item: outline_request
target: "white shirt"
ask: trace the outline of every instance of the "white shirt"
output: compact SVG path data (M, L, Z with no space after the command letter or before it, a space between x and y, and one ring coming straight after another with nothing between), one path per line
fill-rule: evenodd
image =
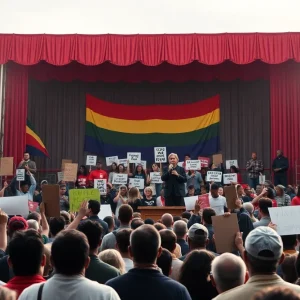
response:
M52 278L45 282L42 294L42 299L45 300L62 300L60 299L69 300L121 300L115 290L110 287L88 279L80 275L72 276L66 276L58 274L55 274ZM18 300L36 300L39 288L42 283L38 283L30 286L23 291Z
M131 269L134 267L133 262L131 259L127 258L123 258L124 264L125 262L125 267L126 273Z
M224 206L227 207L226 197L220 196L216 198L213 198L210 194L209 199L209 201L210 207L214 209L216 213L217 217L219 215L224 215Z

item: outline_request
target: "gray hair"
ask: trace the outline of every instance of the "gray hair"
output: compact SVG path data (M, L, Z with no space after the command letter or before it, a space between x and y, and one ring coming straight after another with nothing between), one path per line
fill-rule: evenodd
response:
M248 211L248 213L252 215L254 211L254 207L252 203L251 202L247 202L243 204L244 209Z
M188 230L187 228L187 224L186 222L182 220L179 220L175 222L173 226L173 230L177 237L178 238L183 238L186 234Z
M246 268L245 264L241 258L233 254L229 253L225 253L215 258L212 262L212 273L218 292L222 293L236 287L244 284L246 272Z
M29 229L33 229L39 232L40 227L37 221L32 219L28 220L27 221L28 227Z

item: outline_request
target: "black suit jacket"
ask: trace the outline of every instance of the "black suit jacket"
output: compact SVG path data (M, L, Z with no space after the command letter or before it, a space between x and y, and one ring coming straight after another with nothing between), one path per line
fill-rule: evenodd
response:
M162 176L161 177L162 181L165 181L164 194L165 197L174 196L179 196L184 197L185 195L185 187L184 183L187 182L186 174L184 168L180 167L181 166L177 166L172 170L176 170L179 175L180 176L173 175L170 173L172 172L167 169L169 168L165 168Z

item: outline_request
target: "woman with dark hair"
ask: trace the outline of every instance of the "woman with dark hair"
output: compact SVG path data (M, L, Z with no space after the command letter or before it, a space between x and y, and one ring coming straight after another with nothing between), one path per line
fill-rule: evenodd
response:
M109 174L109 178L108 181L110 183L112 183L113 179L113 176L116 172L117 174L117 167L118 167L117 163L113 162L111 166L111 170Z
M135 170L134 175L133 173L133 178L143 179L144 181L144 187L146 187L146 183L147 177L146 172L143 168L142 164L137 164ZM143 189L140 189L141 196L143 193Z
M116 172L114 173L123 174L128 174L128 169L125 168L124 164L119 164L116 169ZM118 191L121 186L121 184L113 184L114 189Z
M85 165L81 165L78 171L77 175L76 186L79 188L86 188L88 185L88 179L89 175L87 169Z
M288 185L286 189L286 194L290 196L291 199L293 199L296 195L295 189L292 185Z
M300 185L298 185L296 189L296 195L292 200L291 205L296 206L296 205L300 205Z
M151 187L153 191L153 195L159 196L162 189L162 183L151 183L150 173L147 177L147 184ZM161 172L161 171L157 163L153 163L152 166L152 171L150 172Z
M189 292L192 300L210 300L219 295L217 291L210 280L211 264L215 256L208 251L204 250L194 250L187 255L182 266L180 271L179 282L185 286Z
M239 170L236 166L232 165L230 168L230 173L236 173L237 175L237 182L235 183L233 181L233 184L240 184L242 183L242 177Z

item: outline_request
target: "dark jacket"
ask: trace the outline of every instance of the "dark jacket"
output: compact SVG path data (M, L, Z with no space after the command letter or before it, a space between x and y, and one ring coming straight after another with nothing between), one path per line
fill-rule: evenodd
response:
M273 171L275 169L281 169L280 171L276 172L275 171L275 175L285 174L287 171L289 167L289 163L288 158L287 158L283 156L278 156L280 157L276 157L273 162L272 167Z
M162 181L166 182L165 183L164 190L164 197L175 196L179 196L184 197L185 195L185 187L184 183L186 183L187 179L186 174L184 168L181 167L177 165L173 170L176 170L179 175L180 176L173 175L172 176L171 171L168 170L168 168L164 169L163 175L161 177Z

